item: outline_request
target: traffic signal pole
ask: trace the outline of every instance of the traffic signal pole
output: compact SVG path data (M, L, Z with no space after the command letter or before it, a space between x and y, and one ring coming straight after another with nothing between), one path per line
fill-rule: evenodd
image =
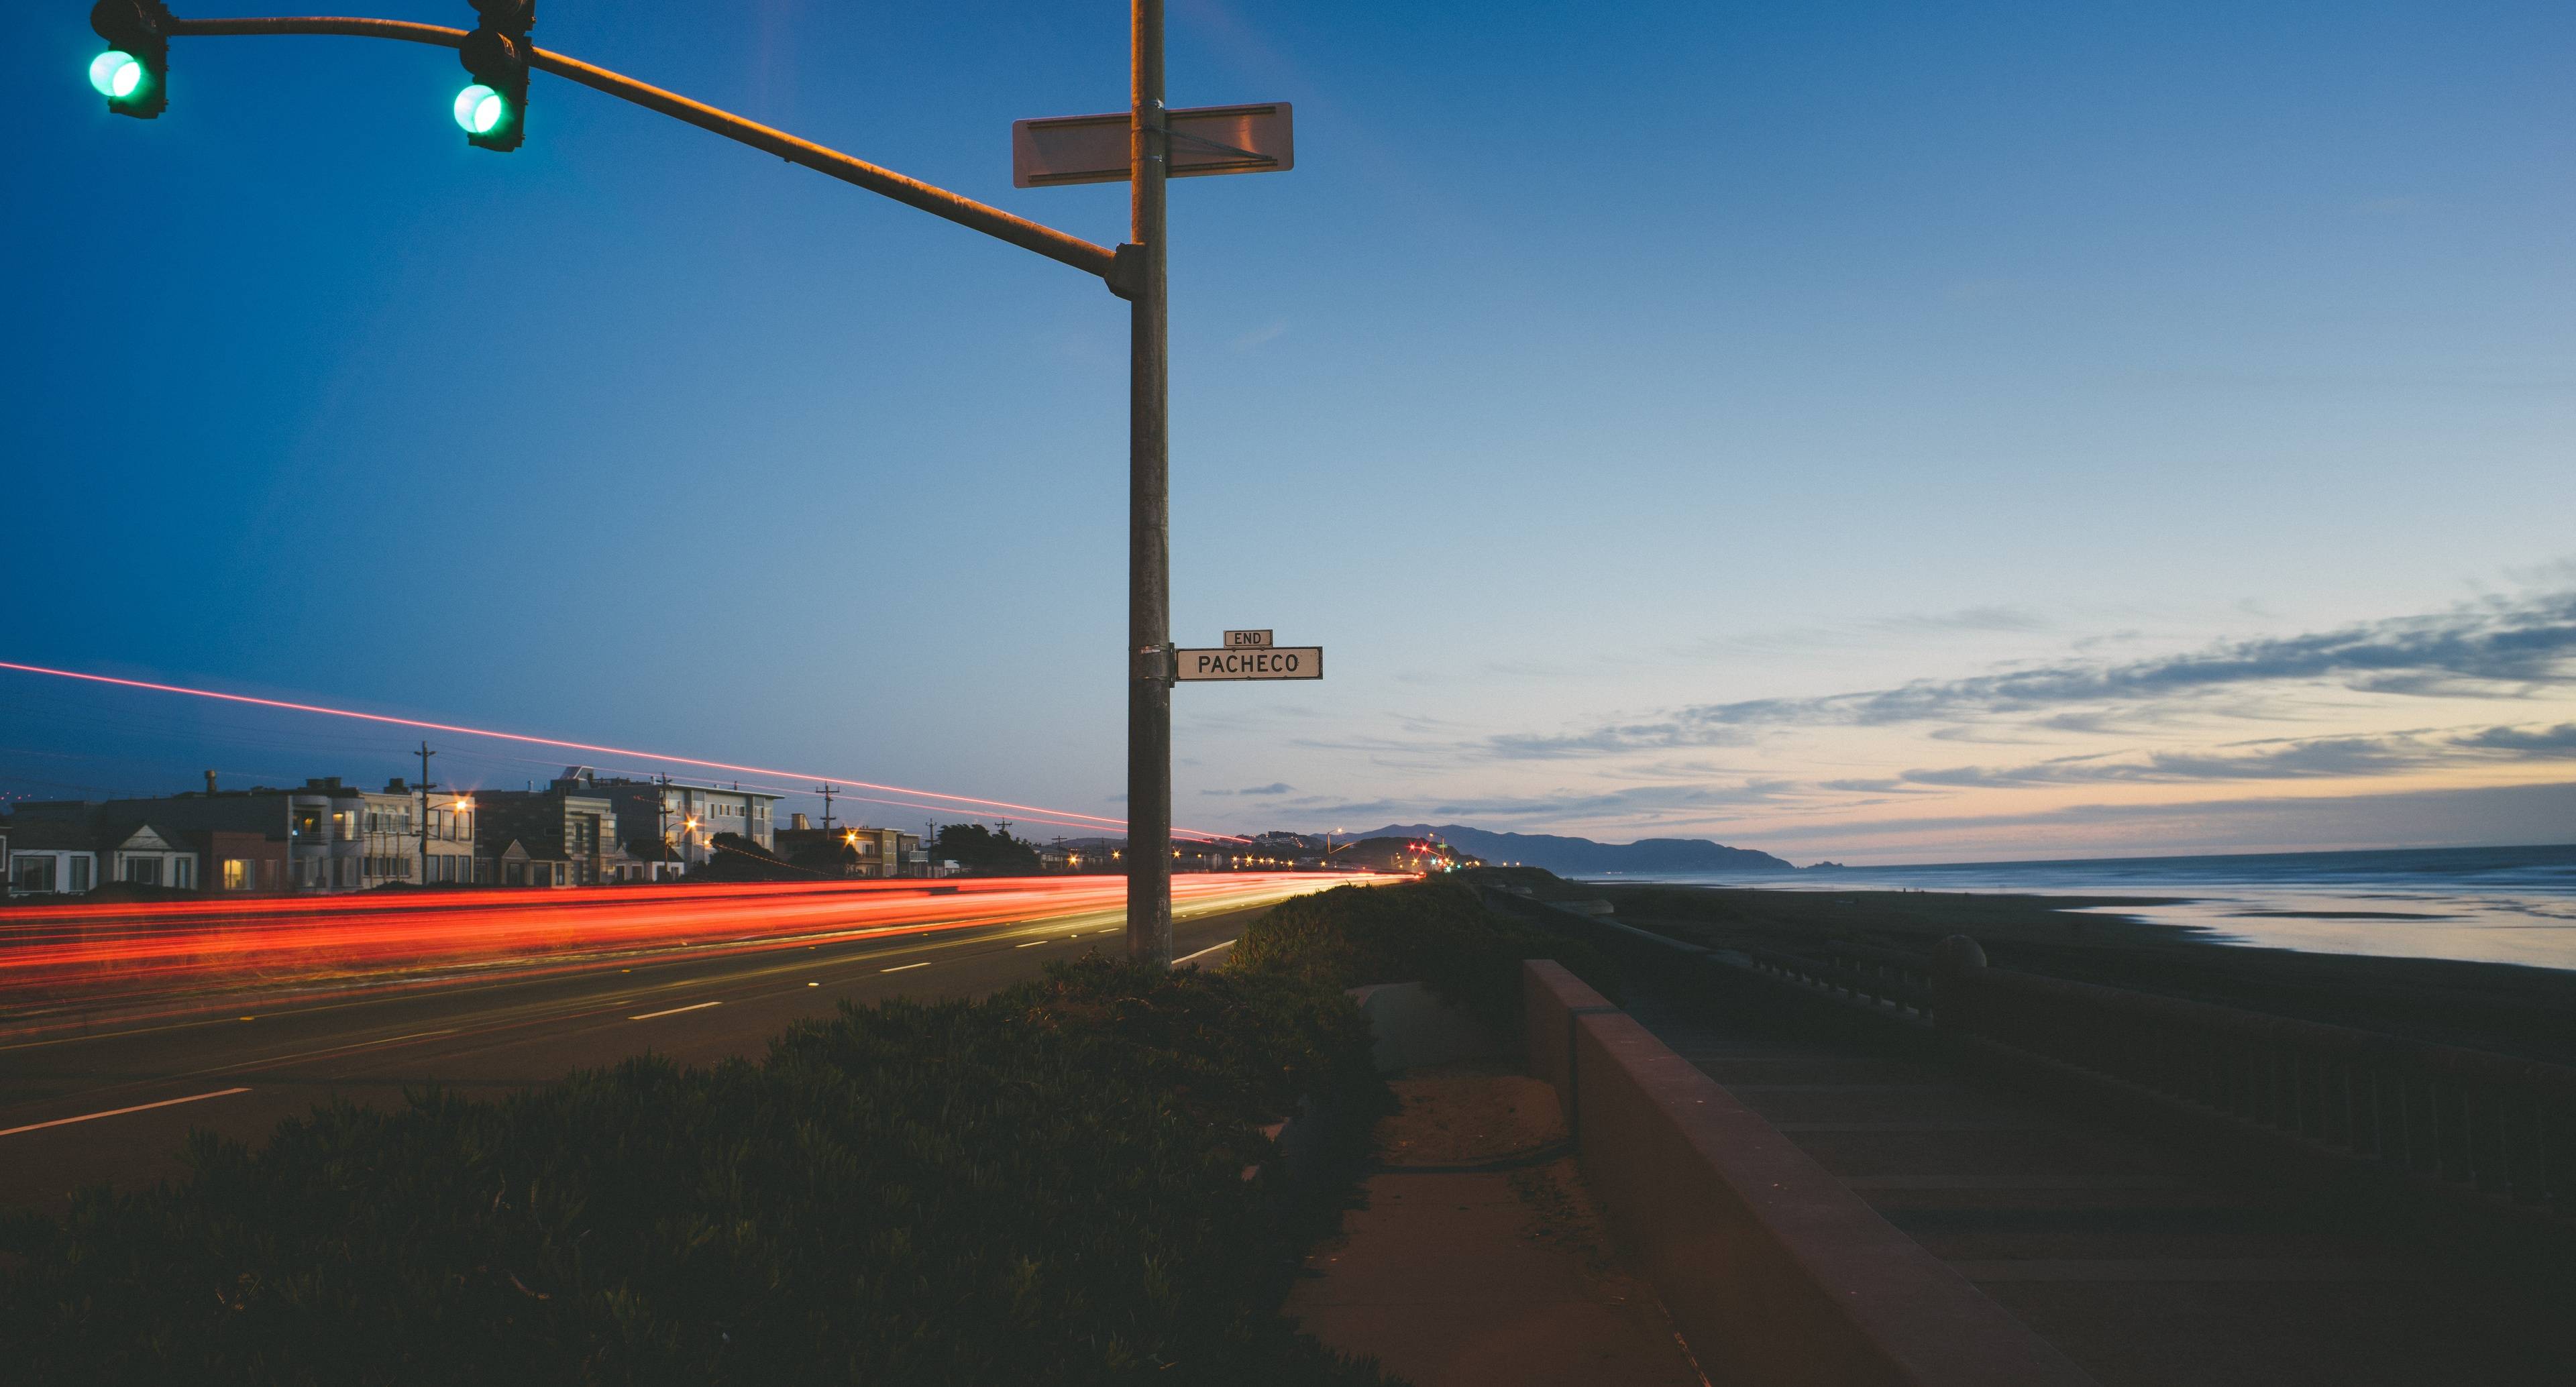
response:
M1168 445L1168 347L1163 0L1132 0L1130 163L1131 244L1121 250L1136 268L1131 288L1131 372L1130 651L1127 805L1127 943L1131 961L1168 968L1173 955L1171 908L1171 647L1169 633Z
M1128 660L1128 946L1131 960L1162 967L1171 962L1171 648L1169 634L1168 479L1168 311L1165 238L1167 147L1164 70L1164 0L1131 0L1131 242L1114 250L603 68L532 46L525 49L527 65L707 130L1094 275L1131 304L1130 589ZM172 19L161 28L166 37L334 35L412 42L457 50L469 38L466 30L403 21L341 17Z

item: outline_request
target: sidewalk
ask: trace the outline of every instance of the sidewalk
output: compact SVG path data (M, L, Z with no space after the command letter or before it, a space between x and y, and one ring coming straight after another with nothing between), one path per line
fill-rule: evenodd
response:
M1620 1269L1597 1211L1573 1165L1554 1090L1504 1064L1464 1062L1409 1072L1389 1080L1404 1107L1379 1125L1381 1170L1364 1182L1366 1206L1345 1213L1341 1235L1315 1250L1285 1308L1324 1343L1344 1352L1374 1356L1387 1371L1423 1387L1582 1387L1586 1384L1705 1387L1651 1289Z

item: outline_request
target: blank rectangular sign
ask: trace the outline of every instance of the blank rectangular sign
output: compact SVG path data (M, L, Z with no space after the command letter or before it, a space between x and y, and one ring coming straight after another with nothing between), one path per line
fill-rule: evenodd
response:
M1292 105L1286 102L1173 110L1166 115L1170 143L1169 178L1289 170L1293 165ZM1130 173L1130 114L1121 112L1096 115L1019 120L1012 127L1014 187L1127 181Z
M1175 678L1180 681L1224 681L1322 678L1322 650L1318 647L1277 647L1273 648L1206 649L1176 649Z

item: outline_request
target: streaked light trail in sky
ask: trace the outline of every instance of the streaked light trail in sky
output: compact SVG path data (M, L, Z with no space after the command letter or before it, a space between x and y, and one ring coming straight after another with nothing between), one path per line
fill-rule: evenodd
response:
M769 768L595 744L161 683L0 661L0 669L107 685L489 739L755 775L825 782L963 805L1009 810L1072 826L1094 825L1125 830L1126 820L1045 807L886 784L813 772ZM1174 833L1211 840L1250 841L1239 836L1175 826Z

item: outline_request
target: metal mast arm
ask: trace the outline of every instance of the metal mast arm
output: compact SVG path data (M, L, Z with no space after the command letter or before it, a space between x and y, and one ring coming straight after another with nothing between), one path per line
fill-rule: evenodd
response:
M1116 255L1107 248L705 104L558 53L531 48L529 66L621 98L1093 274L1124 292ZM298 34L367 37L457 48L466 36L465 30L402 21L340 17L176 19L168 29L171 37Z

